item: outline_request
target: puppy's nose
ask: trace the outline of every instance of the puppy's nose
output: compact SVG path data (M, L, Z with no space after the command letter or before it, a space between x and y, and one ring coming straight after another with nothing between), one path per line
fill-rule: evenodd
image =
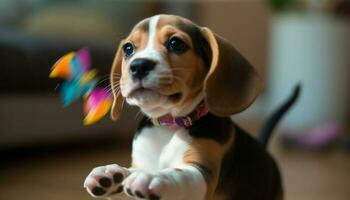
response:
M132 61L130 65L130 72L132 76L132 78L141 80L143 78L147 76L151 70L153 70L156 64L156 62L148 59L140 58Z

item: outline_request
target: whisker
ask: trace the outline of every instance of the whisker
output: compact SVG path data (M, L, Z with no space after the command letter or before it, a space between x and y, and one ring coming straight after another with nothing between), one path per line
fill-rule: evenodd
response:
M110 87L105 87L104 90L108 93L110 93L113 89Z
M120 90L120 87L116 86L117 87L110 87L109 91L110 89L110 91L115 90Z
M165 72L169 73L173 73L175 71L182 71L180 70L187 71L191 69L183 68L169 68L171 69L166 69Z
M119 75L113 75L109 76L110 81L112 79L116 79L116 81L120 80L121 78L121 76Z
M113 82L115 83L111 83L110 86L119 86L121 84L118 82Z
M106 91L109 93L110 93L114 90L118 92L121 90L118 88L111 88Z
M116 84L111 85L113 84L110 84L103 88L105 89L109 88L114 89L119 87L119 84L115 83Z
M114 76L112 77L119 76L120 78L121 74L117 73L114 73L112 74L108 74L108 76Z
M109 74L105 74L107 75L102 76L98 82L97 85L101 84L107 81L110 81L111 77L111 75ZM113 77L119 79L120 79L120 76L117 74L113 74Z
M119 90L116 92L115 98L118 98L121 93L120 90ZM124 99L122 104L124 104ZM123 106L123 105L122 106Z
M111 78L107 77L103 79L98 82L97 84L100 84L104 82L109 80Z
M105 90L106 90L112 87L109 85L106 86L102 88Z
M119 84L115 84L111 85L109 84L108 86L104 87L104 89L108 89L106 88L111 89L115 89L119 87Z
M177 79L179 83L183 85L186 85L184 81L179 77L177 76L173 76L173 77L176 81Z
M102 78L109 77L110 75L111 74L106 74L101 77Z
M55 91L59 88L60 84L58 83L54 89L53 91Z
M172 68L170 69L172 70L191 70L189 68L185 68L176 67Z
M161 74L163 75L155 75L155 78L171 78L175 75L167 75Z
M110 85L114 87L115 86L120 86L120 83L116 82L118 83L116 83Z
M120 76L116 76L118 75L114 76L109 76L110 78L114 78L119 79L122 77Z

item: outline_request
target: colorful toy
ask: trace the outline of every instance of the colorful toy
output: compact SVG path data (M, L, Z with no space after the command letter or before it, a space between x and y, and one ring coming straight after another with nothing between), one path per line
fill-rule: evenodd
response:
M49 77L52 78L59 78L64 79L60 87L60 93L63 103L64 108L80 98L84 98L84 112L85 116L84 121L84 125L90 125L101 119L102 117L106 115L110 108L112 103L111 95L106 88L97 87L98 82L98 78L96 77L97 71L93 69L90 69L91 65L91 59L89 51L86 47L76 52L71 52L65 55L56 62L52 68Z

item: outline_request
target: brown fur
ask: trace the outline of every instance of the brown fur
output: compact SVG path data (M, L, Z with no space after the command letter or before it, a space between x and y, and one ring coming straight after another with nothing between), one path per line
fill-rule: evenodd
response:
M119 119L122 108L123 107L124 99L120 93L119 89L118 91L117 83L119 83L120 78L121 74L121 70L122 58L123 58L121 48L122 48L122 44L119 45L119 46L112 65L110 76L111 84L113 95L113 102L111 112L111 117L114 121L115 120Z
M212 199L214 195L217 185L219 179L220 171L221 167L220 166L227 149L231 146L233 142L233 138L234 134L231 134L230 139L224 144L220 144L210 139L196 139L192 142L189 150L185 152L183 159L185 163L199 167L202 172L207 183L207 188L206 199Z
M212 53L212 60L210 68L204 83L204 88L206 96L205 98L211 112L219 116L228 116L242 111L251 105L260 92L261 82L259 77L253 66L236 50L226 40L215 34L208 28L203 28L202 32L209 43Z

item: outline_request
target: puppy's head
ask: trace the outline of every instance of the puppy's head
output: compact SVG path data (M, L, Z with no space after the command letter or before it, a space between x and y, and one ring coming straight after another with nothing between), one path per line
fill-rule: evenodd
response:
M186 19L171 15L157 15L139 22L133 29L128 37L121 41L112 66L111 75L111 82L114 99L111 115L113 119L118 119L125 99L128 104L138 106L147 115L153 118L168 114L175 116L182 116L188 114L204 99L211 113L220 116L228 116L240 112L249 106L259 93L260 80L254 68L225 40L207 28L199 26Z

